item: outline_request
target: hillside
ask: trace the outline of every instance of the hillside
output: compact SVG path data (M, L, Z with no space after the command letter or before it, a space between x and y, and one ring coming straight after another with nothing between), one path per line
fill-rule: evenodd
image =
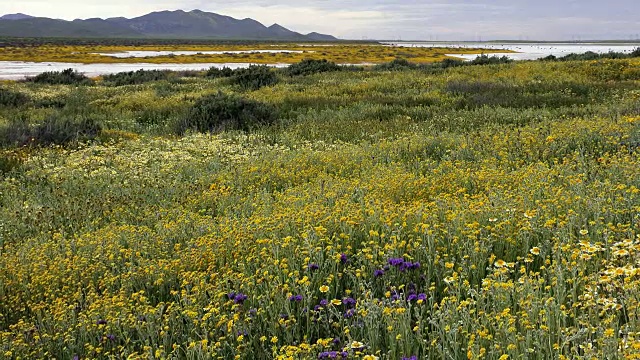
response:
M0 36L13 37L98 37L102 38L121 37L172 38L250 39L309 41L331 41L337 39L330 35L319 34L314 32L307 35L292 31L277 24L268 27L257 21L249 18L243 19L237 19L219 14L195 10L188 12L178 10L154 12L132 19L121 17L103 19L97 18L68 21L41 17L33 17L23 14L11 14L0 17Z

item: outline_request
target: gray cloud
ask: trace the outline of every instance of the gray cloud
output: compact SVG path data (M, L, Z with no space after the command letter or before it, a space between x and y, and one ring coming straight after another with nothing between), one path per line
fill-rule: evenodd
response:
M636 0L484 0L477 1L465 0L395 0L391 1L373 0L369 1L353 0L314 0L302 2L291 0L213 1L191 0L111 0L107 2L100 0L22 0L0 3L0 13L24 12L33 15L70 19L77 18L123 16L132 17L159 10L174 9L210 11L241 18L250 17L269 25L277 23L301 32L319 31L336 35L344 38L411 39L464 40L515 39L626 39L640 36L640 3Z

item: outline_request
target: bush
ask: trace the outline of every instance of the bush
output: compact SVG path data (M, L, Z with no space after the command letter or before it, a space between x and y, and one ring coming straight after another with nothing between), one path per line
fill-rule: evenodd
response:
M22 162L19 158L11 154L4 153L0 153L0 176L8 173L20 166Z
M230 77L234 75L234 70L231 70L233 69L227 67L223 67L222 69L215 67L211 67L207 72L205 76L209 78L225 78Z
M93 117L80 116L76 117L62 116L58 114L49 117L42 123L31 127L24 119L14 120L8 125L0 129L0 144L6 146L43 145L47 145L54 144L63 145L79 141L86 141L94 138L101 132L101 126Z
M277 118L277 111L273 106L256 101L236 96L228 95L221 93L216 93L218 94L206 96L198 100L189 110L186 115L176 126L176 132L181 135L189 129L201 132L212 132L228 130L239 130L248 131L252 129L271 124L275 122Z
M124 72L103 76L103 80L107 85L116 86L133 85L162 80L166 80L178 77L174 73L164 70L145 70L141 69L136 71Z
M639 47L634 50L634 51L629 54L629 56L633 58L640 57L640 47Z
M375 70L382 71L401 71L409 69L413 69L417 68L417 65L412 63L405 59L397 58L392 61L387 63L385 63L376 65L372 68Z
M0 106L13 107L17 107L25 104L29 101L29 97L19 92L14 91L8 89L0 88Z
M262 87L275 85L278 81L278 78L275 72L269 67L265 65L252 65L247 68L235 70L230 82L233 84L238 85L244 89L249 90L256 90Z
M480 55L473 60L467 63L467 64L472 65L484 65L503 64L510 63L514 61L506 56L499 57L497 56L492 56L490 57L486 55Z
M61 85L77 85L90 84L94 82L83 74L77 72L73 69L70 68L62 71L46 72L42 73L33 77L27 78L26 81L40 84Z
M286 68L285 73L291 76L305 76L318 73L340 71L342 67L333 62L330 62L325 59L319 60L307 59L297 63L293 64Z

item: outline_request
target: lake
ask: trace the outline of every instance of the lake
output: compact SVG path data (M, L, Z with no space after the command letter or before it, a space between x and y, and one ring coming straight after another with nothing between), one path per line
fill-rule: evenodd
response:
M574 53L583 53L590 52L601 53L616 52L629 53L640 47L639 43L564 43L560 42L556 43L494 43L472 42L384 42L389 46L412 47L429 47L452 48L480 48L492 50L510 50L517 53L495 53L488 51L472 54L447 54L450 56L468 60L472 60L481 54L485 54L489 56L506 56L515 60L536 60L551 55L559 57Z

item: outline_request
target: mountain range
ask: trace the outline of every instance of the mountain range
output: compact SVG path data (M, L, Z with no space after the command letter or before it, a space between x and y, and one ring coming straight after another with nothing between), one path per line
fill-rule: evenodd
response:
M139 17L129 18L120 17L103 19L99 18L81 19L70 21L40 17L35 17L21 13L5 15L0 17L0 37L59 37L82 38L88 37L97 38L138 38L215 39L283 40L308 41L332 41L337 39L330 35L316 33L302 34L288 29L277 24L268 27L255 20L249 18L238 19L214 13L197 10L186 12L181 10L153 12Z

